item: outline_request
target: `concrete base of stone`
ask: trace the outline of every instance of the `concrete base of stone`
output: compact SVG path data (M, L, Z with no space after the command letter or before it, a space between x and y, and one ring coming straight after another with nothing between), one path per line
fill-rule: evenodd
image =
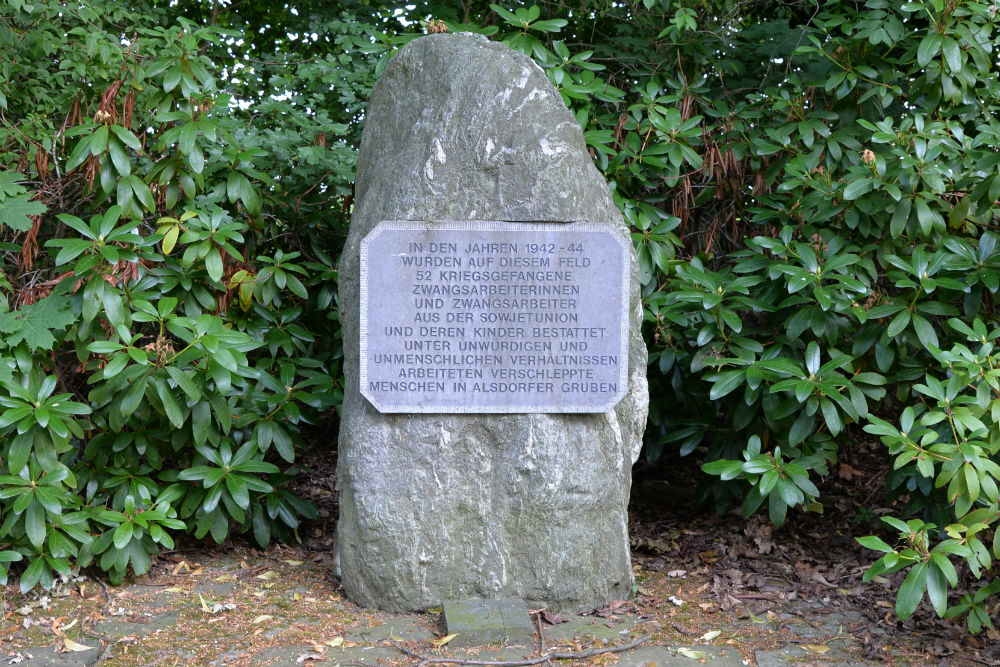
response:
M458 635L448 643L455 647L476 646L497 643L507 645L532 645L535 640L535 631L525 602L521 599L509 598L507 599L478 599L447 601L443 604L443 610L447 635Z

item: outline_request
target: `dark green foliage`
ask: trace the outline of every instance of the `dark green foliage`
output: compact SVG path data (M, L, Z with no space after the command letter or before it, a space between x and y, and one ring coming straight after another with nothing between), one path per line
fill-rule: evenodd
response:
M234 81L239 57L219 58L240 34L220 25L202 26L156 8L97 2L70 9L59 3L5 4L0 31L4 52L0 104L5 120L0 133L0 564L25 559L20 588L46 587L75 565L97 564L117 582L130 570L142 574L159 548L172 548L179 530L222 542L234 531L249 531L260 544L291 537L301 519L315 510L283 488L294 474L301 426L338 403L339 338L334 261L346 228L360 105L334 119L338 99L364 100L376 62L356 53L358 72L332 77L338 57L318 56L308 64L273 63L282 74L250 96ZM341 53L356 40L349 15L326 25ZM297 94L276 103L290 89Z
M653 462L669 448L703 457L707 477L700 490L721 508L738 501L747 515L764 508L778 525L792 508L821 509L820 481L861 427L883 438L896 462L888 493L911 498L903 512L924 517L888 523L900 533L898 547L867 541L886 554L868 575L909 568L899 592L899 616L910 616L925 593L939 614L969 614L970 630L990 625L984 604L995 588L990 583L949 611L946 592L960 583L952 558L964 560L972 577L985 576L1000 551L997 481L1000 477L1000 381L995 372L996 297L1000 276L995 229L1000 203L1000 160L997 11L987 3L930 1L901 3L753 3L646 0L640 3L596 4L590 12L543 11L527 6L497 12L500 39L536 58L571 105L632 229L640 263L651 361L651 419L644 453ZM903 430L892 426L902 410Z
M996 7L971 0L772 2L652 0L533 6L530 2L295 3L295 13L266 2L241 7L186 0L175 3L91 3L73 11L53 2L9 2L1 12L0 43L16 56L0 63L0 443L0 570L23 557L22 587L48 584L73 563L96 562L117 577L146 568L150 554L182 530L223 540L232 530L251 530L260 543L289 534L309 508L281 487L292 473L299 425L340 400L335 264L350 212L354 161L368 90L393 51L425 29L475 30L529 54L543 67L574 113L632 231L643 285L652 404L644 456L698 455L706 473L699 492L722 509L735 502L780 524L791 511L821 509L823 476L863 429L882 440L894 465L887 493L907 499L902 518L883 518L897 537L863 537L862 544L883 554L867 576L906 569L896 611L910 616L925 595L939 615L967 615L970 631L990 626L992 559L1000 557L998 494L1000 447L1000 361L995 354L1000 261L995 233L1000 203L1000 87ZM971 578L988 579L949 608L948 592Z

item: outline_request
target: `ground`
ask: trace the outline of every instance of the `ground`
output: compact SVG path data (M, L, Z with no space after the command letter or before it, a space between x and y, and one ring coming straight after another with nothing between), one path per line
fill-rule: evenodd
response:
M260 550L240 541L219 545L193 543L159 556L149 574L109 589L96 573L85 572L50 591L21 596L13 585L5 587L0 605L0 660L23 665L91 665L98 662L109 667L141 665L415 665L436 660L527 660L551 653L567 654L566 664L650 666L703 665L1000 665L1000 636L995 631L979 636L968 636L961 621L941 621L924 607L905 624L894 617L894 583L886 578L863 584L862 575L874 556L853 540L878 528L866 511L879 495L871 479L880 475L878 457L856 456L840 463L824 486L825 514L792 513L787 524L778 530L761 517L747 521L734 512L717 515L689 504L691 490L676 480L691 478L682 461L670 476L640 465L636 470L631 529L636 586L633 597L584 614L560 614L555 610L531 610L540 633L534 646L452 648L446 643L440 610L401 616L359 608L344 598L331 558L336 511L332 463L318 456L306 458L310 473L298 489L321 508L322 519L303 528L300 543ZM628 651L593 653L618 649L642 639Z

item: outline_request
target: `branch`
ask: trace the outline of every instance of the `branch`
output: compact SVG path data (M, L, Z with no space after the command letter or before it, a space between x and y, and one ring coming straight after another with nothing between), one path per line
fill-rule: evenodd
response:
M544 663L551 660L578 660L602 654L623 652L634 648L649 640L651 636L647 635L626 644L611 647L594 649L578 652L562 652L552 653L538 657L520 660L500 661L448 658L431 658L411 650L393 640L387 640L390 644L407 655L419 660L421 665L430 664L446 664L497 667L527 667Z

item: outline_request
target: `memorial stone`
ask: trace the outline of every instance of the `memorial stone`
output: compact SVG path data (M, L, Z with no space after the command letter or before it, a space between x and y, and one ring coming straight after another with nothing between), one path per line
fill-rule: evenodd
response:
M356 203L339 273L345 380L338 458L340 493L338 546L344 591L356 603L388 610L421 610L460 598L517 598L552 608L585 609L629 595L632 584L626 513L633 464L638 455L648 407L637 268L627 229L585 147L580 127L540 68L518 52L474 34L438 34L417 39L393 57L372 92L358 161Z

